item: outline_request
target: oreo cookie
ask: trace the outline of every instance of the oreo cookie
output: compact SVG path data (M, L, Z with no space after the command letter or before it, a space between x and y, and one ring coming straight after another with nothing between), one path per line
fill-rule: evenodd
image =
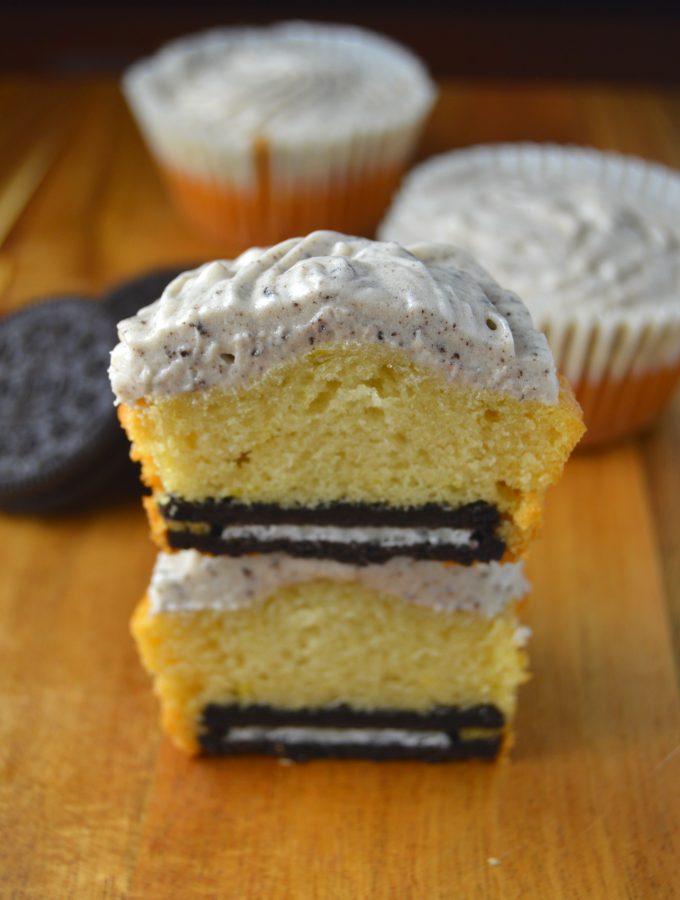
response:
M481 704L470 707L438 707L428 712L382 709L369 711L354 709L348 705L322 708L285 709L261 705L249 706L210 704L202 712L199 736L202 751L209 755L232 756L257 754L281 757L300 762L316 759L366 759L378 761L416 759L432 763L469 759L492 760L499 755L503 740L501 731L506 720L500 710L491 704Z
M77 508L100 498L108 491L139 490L138 472L129 458L129 444L117 421L107 373L110 353L117 341L116 323L158 299L169 282L191 265L154 271L116 285L100 302L71 296L40 301L0 320L0 509L18 513L53 513Z
M56 512L79 506L134 472L128 453L128 444L118 424L107 373L110 352L116 340L114 319L100 303L69 296L38 302L0 320L0 508L13 512L32 513Z
M103 303L116 322L133 316L142 308L159 299L165 288L175 277L189 269L195 268L195 264L190 264L185 266L162 269L147 273L139 277L120 283L103 298Z

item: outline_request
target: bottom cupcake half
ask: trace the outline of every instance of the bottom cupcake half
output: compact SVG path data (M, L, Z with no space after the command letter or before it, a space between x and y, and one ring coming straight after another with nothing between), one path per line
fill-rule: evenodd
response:
M434 608L388 594L366 584L320 579L281 586L259 601L229 609L228 601L206 608L206 598L228 590L228 583L214 584L193 603L159 602L153 587L135 611L132 627L144 665L152 675L161 704L163 727L177 745L187 752L226 755L261 753L299 760L313 758L421 759L435 761L472 758L494 759L508 743L518 687L527 678L526 629L521 626L514 597L491 614L488 608ZM212 571L225 560L210 562Z

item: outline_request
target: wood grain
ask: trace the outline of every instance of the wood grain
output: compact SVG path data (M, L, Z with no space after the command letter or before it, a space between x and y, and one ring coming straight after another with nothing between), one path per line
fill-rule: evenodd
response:
M517 746L506 765L431 766L414 764L320 763L290 767L265 759L189 761L158 734L156 706L128 635L128 617L146 582L154 557L141 510L134 500L61 519L0 518L0 895L21 898L70 897L329 898L668 898L676 896L680 795L680 709L677 685L680 634L680 403L676 403L653 434L608 451L576 455L549 499L545 527L529 565L535 588L529 610L534 678L522 691ZM219 256L219 248L190 233L174 213L112 81L60 84L0 79L0 181L56 121L49 113L58 101L68 113L68 142L0 252L13 272L0 303L8 311L41 294L99 291L117 279L152 266ZM680 165L680 96L659 91L488 83L446 86L424 141L421 156L478 141L529 139L590 143Z

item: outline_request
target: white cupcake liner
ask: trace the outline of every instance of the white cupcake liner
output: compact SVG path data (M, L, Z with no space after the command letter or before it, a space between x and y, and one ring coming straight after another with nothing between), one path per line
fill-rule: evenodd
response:
M174 41L150 58L133 65L123 77L123 91L153 154L167 167L216 186L247 189L257 186L256 134L233 132L227 118L219 129L173 106L173 99L162 86L168 81L177 80L191 59L215 49L226 54L231 46L260 40L265 35L323 45L329 54L340 53L346 58L369 58L396 79L408 80L413 89L403 102L387 104L383 114L364 122L334 123L332 108L312 127L296 130L280 116L279 128L263 119L261 133L267 147L269 176L272 184L313 184L404 164L411 153L435 97L435 89L420 61L408 50L382 36L348 26L293 22L262 29L236 28L215 30Z
M541 178L593 181L616 196L656 217L680 233L680 175L663 166L636 158L579 147L529 144L501 144L474 147L440 155L418 166L408 175L379 232L381 238L408 243L424 240L441 240L433 230L435 225L423 226L422 210L418 209L419 197L442 176L473 168L476 174L487 167L490 174L534 177L539 185ZM655 305L646 301L638 307L578 310L556 309L534 317L537 327L546 333L558 368L575 385L622 382L666 369L680 368L680 289L678 295Z

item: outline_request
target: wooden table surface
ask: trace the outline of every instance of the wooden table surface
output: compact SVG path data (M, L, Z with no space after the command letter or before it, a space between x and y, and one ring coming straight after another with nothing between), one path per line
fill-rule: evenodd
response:
M128 633L128 618L148 579L154 555L139 502L128 500L92 512L52 519L0 517L0 896L23 898L352 898L662 898L679 896L680 716L677 679L680 639L680 396L653 434L606 451L575 456L549 498L544 531L530 559L533 680L522 690L516 748L506 764L427 765L320 762L288 767L269 759L188 760L171 746L158 731L156 706ZM45 82L5 78L0 81L0 186L35 149L48 170L37 192L0 249L0 308L10 310L37 296L71 291L97 293L119 278L162 264L219 257L219 248L190 233L174 214L113 82ZM576 142L638 154L680 167L680 94L657 90L489 84L446 84L422 145L421 155L481 141L527 139Z

